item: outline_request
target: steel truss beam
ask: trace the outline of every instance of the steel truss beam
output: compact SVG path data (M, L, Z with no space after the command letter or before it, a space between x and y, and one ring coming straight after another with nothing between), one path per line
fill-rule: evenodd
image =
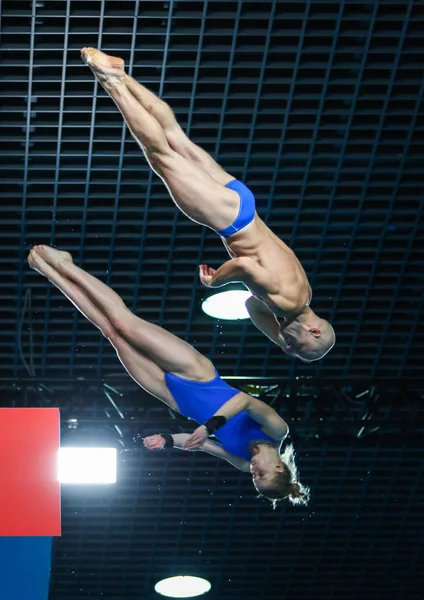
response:
M423 389L416 382L394 381L363 381L355 379L341 381L304 379L280 380L269 378L248 379L240 377L227 377L235 387L267 402L289 423L292 438L353 439L371 438L386 439L424 439L424 414ZM194 425L152 397L126 377L112 375L105 380L60 378L38 379L0 379L0 406L58 406L61 410L63 430L74 433L90 430L91 435L104 437L107 431L117 437L121 446L125 447L154 431L171 432L192 430Z

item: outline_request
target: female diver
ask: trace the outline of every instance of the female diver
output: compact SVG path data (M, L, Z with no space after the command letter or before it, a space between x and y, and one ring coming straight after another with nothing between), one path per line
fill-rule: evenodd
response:
M124 367L137 384L177 412L201 424L192 434L153 435L144 439L144 446L151 451L174 447L183 450L200 450L227 461L239 470L251 473L253 484L259 494L270 500L275 508L279 501L287 498L294 504L307 504L309 490L298 482L293 447L288 445L281 451L282 444L288 433L287 423L268 405L230 386L220 378L211 361L188 344L162 328L141 319L129 311L119 296L109 287L74 264L70 254L47 246L36 246L30 252L28 260L30 267L47 277L111 343ZM220 443L208 439L213 433Z

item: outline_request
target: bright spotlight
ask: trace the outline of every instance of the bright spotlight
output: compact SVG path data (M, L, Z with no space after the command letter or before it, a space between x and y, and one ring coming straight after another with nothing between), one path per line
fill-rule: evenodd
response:
M252 295L249 291L239 290L231 290L229 291L220 292L209 297L202 303L202 308L205 313L214 318L226 320L237 320L250 318L245 305L246 300Z
M175 576L159 581L155 586L155 591L161 595L173 598L188 598L198 596L207 593L211 588L210 582L200 577L186 576Z
M58 460L58 478L60 483L73 484L109 484L116 483L117 479L117 452L116 448L103 448L63 447L59 449Z

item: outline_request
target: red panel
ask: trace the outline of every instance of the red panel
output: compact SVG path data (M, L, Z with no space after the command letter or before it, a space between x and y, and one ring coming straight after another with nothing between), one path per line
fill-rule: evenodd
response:
M26 409L14 408L10 409L0 409L0 536L61 536L60 507L60 486L57 476L57 457L60 444L60 420L59 409L32 408Z

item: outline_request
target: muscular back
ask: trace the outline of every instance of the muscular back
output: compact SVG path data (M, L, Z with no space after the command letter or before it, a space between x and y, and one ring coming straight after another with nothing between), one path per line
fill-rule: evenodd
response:
M261 300L278 316L283 316L301 309L311 301L311 290L304 270L294 253L283 241L278 238L256 214L254 220L239 232L223 240L224 244L232 258L239 257L248 257L254 259L269 275L266 286L259 286L253 281L244 281L252 294Z

